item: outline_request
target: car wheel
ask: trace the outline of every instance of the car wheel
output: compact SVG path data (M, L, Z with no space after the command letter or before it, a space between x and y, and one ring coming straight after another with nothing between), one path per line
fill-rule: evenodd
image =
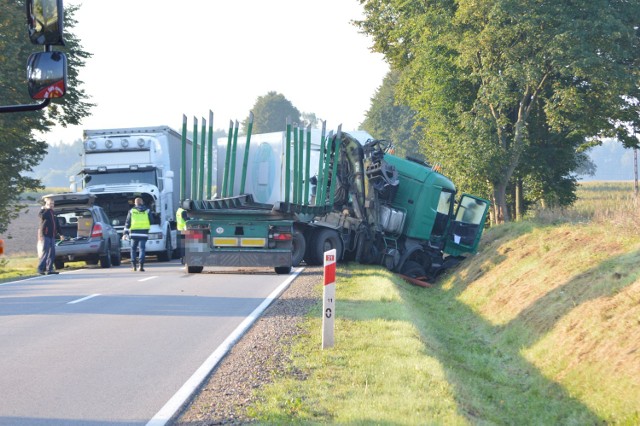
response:
M110 243L108 240L106 244L105 252L100 258L100 264L101 268L109 268L112 266L111 261L111 250Z
M121 255L120 248L118 247L115 255L112 256L111 261L112 265L115 266L120 266L122 257Z
M64 262L65 261L56 259L54 262L55 269L60 270L64 268Z

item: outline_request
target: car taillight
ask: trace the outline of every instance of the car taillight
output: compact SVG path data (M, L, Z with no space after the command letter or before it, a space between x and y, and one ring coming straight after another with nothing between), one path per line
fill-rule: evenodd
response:
M93 226L92 232L91 235L92 238L100 238L103 236L102 227L100 224L96 223Z
M281 241L285 241L292 240L292 234L290 233L277 232L273 234L272 239L274 240Z

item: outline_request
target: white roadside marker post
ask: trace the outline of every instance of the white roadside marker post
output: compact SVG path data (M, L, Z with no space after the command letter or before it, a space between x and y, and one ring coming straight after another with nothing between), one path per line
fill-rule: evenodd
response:
M322 326L323 330L322 341L322 349L334 347L334 327L335 305L335 291L336 269L336 250L332 249L324 253L324 275L323 298L323 311Z

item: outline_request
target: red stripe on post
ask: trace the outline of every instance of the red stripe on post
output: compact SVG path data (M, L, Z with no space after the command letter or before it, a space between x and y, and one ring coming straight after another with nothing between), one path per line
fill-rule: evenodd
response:
M336 277L336 263L332 263L332 264L325 266L324 273L324 285L332 284L335 283Z

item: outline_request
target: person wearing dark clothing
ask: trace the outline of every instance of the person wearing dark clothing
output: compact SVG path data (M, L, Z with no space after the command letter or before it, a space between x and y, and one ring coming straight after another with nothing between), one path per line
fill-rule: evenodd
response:
M144 268L146 244L151 223L151 215L149 209L145 207L142 198L137 197L134 201L135 205L128 213L125 223L124 236L131 239L131 259L133 271L137 271L138 261L140 266L139 270L143 272ZM139 248L139 257L136 256Z
M44 205L38 214L40 219L40 225L38 231L38 243L41 248L39 252L40 257L37 269L38 273L42 275L47 274L59 274L54 270L55 260L55 243L58 232L55 214L53 209L55 202L51 199L46 197Z

